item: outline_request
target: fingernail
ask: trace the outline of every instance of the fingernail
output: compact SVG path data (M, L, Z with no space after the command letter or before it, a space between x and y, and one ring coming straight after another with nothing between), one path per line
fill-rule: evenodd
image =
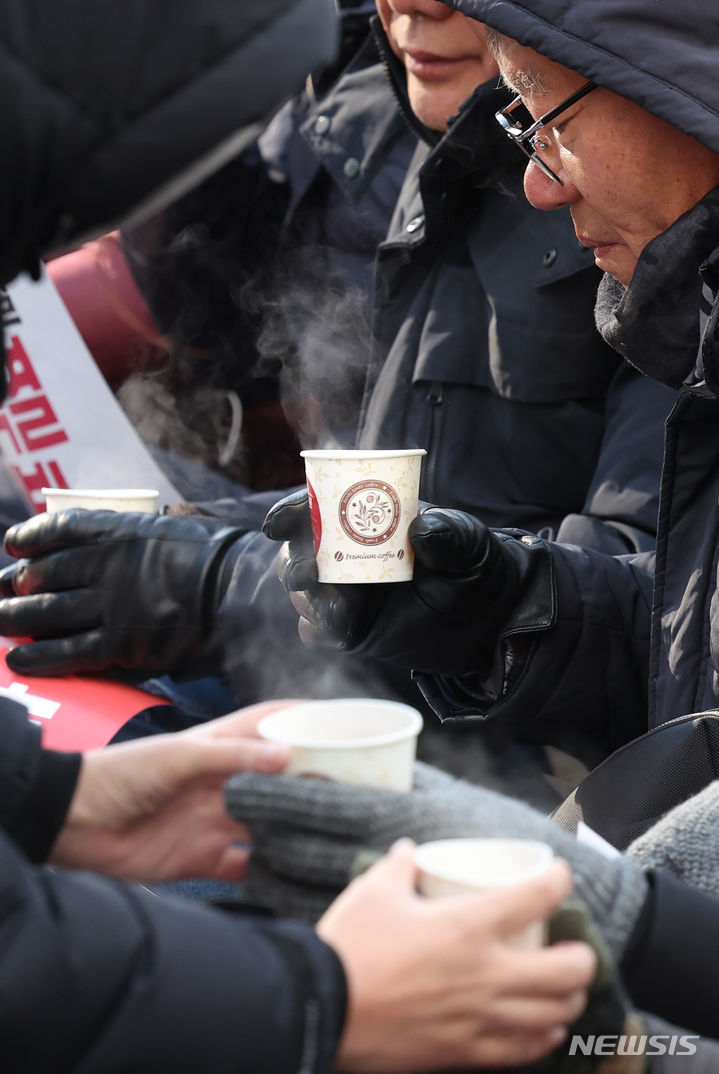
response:
M393 856L404 853L409 849L414 847L413 841L407 837L402 837L396 841L390 848L388 853Z
M262 760L268 763L274 764L283 761L289 760L289 750L287 746L281 743L271 742L267 742L262 746L261 753Z
M571 1003L576 1012L577 1017L583 1010L586 1006L588 998L587 990L583 989L579 989L574 992L570 998Z
M550 1031L548 1035L549 1040L552 1046L558 1046L567 1038L568 1032L566 1026L557 1026Z

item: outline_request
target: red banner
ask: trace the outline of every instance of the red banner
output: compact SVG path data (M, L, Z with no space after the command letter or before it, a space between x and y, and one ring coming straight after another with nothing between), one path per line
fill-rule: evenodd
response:
M115 734L130 718L149 706L168 703L162 699L137 688L97 676L23 677L10 670L5 660L6 652L18 642L0 637L0 697L7 696L27 706L30 719L42 726L44 746L54 749L69 751L83 751L106 745Z
M5 335L9 381L7 400L0 410L0 453L17 486L27 500L29 513L46 509L41 487L110 488L158 488L161 505L178 502L181 498L128 419L96 365L46 272L35 283L25 274L0 291L0 318Z

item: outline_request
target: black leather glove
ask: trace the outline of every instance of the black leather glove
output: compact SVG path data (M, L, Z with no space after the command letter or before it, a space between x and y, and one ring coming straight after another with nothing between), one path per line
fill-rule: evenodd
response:
M279 575L300 617L299 631L303 642L318 647L351 651L370 658L391 661L401 666L443 675L484 674L492 667L502 637L547 629L555 619L554 577L550 546L534 535L493 531L476 518L460 511L423 505L408 531L416 558L412 582L371 585L336 585L317 582L307 492L298 492L280 501L269 511L262 529L269 538L285 542L279 556Z
M31 674L64 674L118 668L135 670L137 682L156 670L190 676L196 671L210 675L221 668L221 648L215 627L216 615L242 532L212 519L104 511L74 510L38 515L6 531L5 551L24 560L4 570L0 579L0 603L0 635L38 639L10 650L6 661L15 672Z

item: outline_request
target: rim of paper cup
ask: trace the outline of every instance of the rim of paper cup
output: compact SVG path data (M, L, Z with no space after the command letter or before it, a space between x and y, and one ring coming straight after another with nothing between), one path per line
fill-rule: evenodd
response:
M159 491L152 489L137 489L127 488L109 489L59 488L41 488L41 495L46 496L64 497L73 496L80 496L90 498L139 499L147 499L159 496Z
M502 887L532 879L546 869L555 856L551 845L539 840L516 838L505 836L495 837L461 837L436 840L421 844L416 847L414 854L415 863L426 876L470 887ZM475 883L463 873L461 863L454 869L444 869L440 872L430 864L426 866L423 862L437 846L452 845L458 849L461 844L495 846L502 842L534 848L541 851L541 858L515 875L502 878L489 878Z
M369 450L365 451L352 449L345 450L341 449L313 449L300 451L300 457L314 459L334 459L349 460L403 458L427 455L426 449Z
M295 747L319 750L354 749L388 745L417 736L423 728L423 720L421 714L410 706L397 702L379 702L385 706L403 710L410 716L410 720L404 728L371 737L339 739L329 741L297 736L273 735L271 724L288 715L305 709L338 705L356 707L367 705L369 699L338 698L312 702L289 707L270 714L262 719L257 726L257 732L261 737ZM270 734L266 727L270 724Z

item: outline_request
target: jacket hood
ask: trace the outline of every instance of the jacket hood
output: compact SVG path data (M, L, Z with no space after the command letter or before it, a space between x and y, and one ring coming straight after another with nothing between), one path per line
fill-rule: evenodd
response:
M717 76L717 57L719 46L719 3L715 0L443 0L447 5L486 24L646 108L719 153L719 80Z
M281 101L301 86L308 72L333 60L337 43L337 15L333 0L263 0L259 4L205 0L0 0L0 19L3 29L0 51L0 90L4 103L0 120L0 137L3 150L0 209L0 283L7 282L20 271L37 263L38 257L110 228L131 216L154 211L189 188L242 149Z

